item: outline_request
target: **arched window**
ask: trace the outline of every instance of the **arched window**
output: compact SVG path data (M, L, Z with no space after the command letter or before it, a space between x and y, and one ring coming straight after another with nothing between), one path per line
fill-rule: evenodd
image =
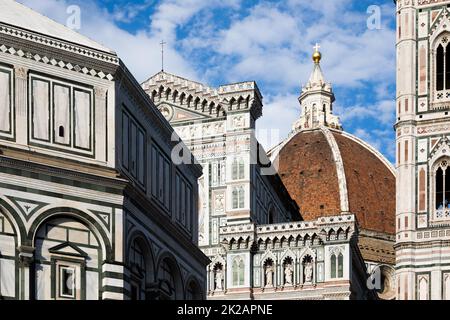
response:
M188 286L186 293L186 300L202 300L202 296L201 292L200 287L196 281L191 281Z
M239 208L244 208L244 204L245 200L244 195L244 188L241 186L240 186L238 191L239 199Z
M233 188L232 195L232 207L233 209L237 209L238 207L238 190L237 188Z
M243 286L244 284L245 267L243 259L240 257L236 257L233 261L232 265L233 281L233 286Z
M245 167L244 160L245 159L241 158L239 160L239 173L238 175L239 179L244 179L245 173Z
M233 180L244 179L245 175L245 163L243 158L236 158L233 160L232 167L232 178Z
M330 258L330 278L334 279L337 278L342 278L343 276L343 269L344 265L343 254L339 252L340 253L333 253Z
M332 254L330 260L330 278L332 278L332 279L336 278L336 271L337 259L335 254Z
M65 134L64 126L59 126L59 137L63 137L62 138L66 135Z
M312 115L312 119L313 125L317 123L318 121L317 108L315 104L313 106Z
M436 218L445 218L450 216L450 170L447 159L440 161L435 171L435 190L434 188L435 196L435 200Z
M237 159L234 159L232 165L232 178L233 180L237 180L238 174L238 164Z
M445 59L444 47L440 43L436 51L436 88L438 91L444 89L444 57Z
M176 298L175 295L175 280L174 273L171 266L169 264L167 260L164 260L161 265L160 268L159 277L161 284L161 289L162 293L161 298L163 300L173 300Z
M342 278L343 276L343 257L342 253L339 253L338 258L338 278Z
M59 215L43 222L36 231L36 235L33 243L35 248L34 265L32 278L36 285L34 290L30 290L30 298L38 300L54 299L59 300L80 300L85 299L89 300L98 299L101 288L96 280L100 276L99 271L92 270L86 271L86 264L98 265L102 253L98 238L91 228L82 221L69 216ZM1 273L10 270L1 265L0 272L3 281L6 275ZM41 288L54 287L53 295ZM50 272L48 261L52 261L53 271ZM0 284L4 287L5 281Z
M232 193L232 209L241 209L245 207L245 191L243 186L238 186L240 187L234 187Z

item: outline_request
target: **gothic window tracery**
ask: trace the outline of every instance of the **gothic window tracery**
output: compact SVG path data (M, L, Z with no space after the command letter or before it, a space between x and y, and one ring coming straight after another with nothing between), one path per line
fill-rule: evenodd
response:
M312 111L312 119L313 125L317 124L318 122L317 107L314 103Z
M447 33L443 33L445 34L440 35L434 43L433 60L434 58L433 66L434 70L433 75L434 78L433 82L433 86L435 90L435 99L439 101L436 102L442 102L442 100L447 100L450 96L449 92L447 92L450 88L450 60L449 39L450 35Z
M446 158L439 161L435 167L434 176L434 196L435 204L434 202L435 216L436 219L450 218L450 173L449 160Z
M238 187L234 187L232 193L232 209L240 209L244 208L245 204L245 193L243 185Z
M444 89L444 73L445 67L444 63L445 53L444 48L441 43L437 48L436 55L436 89L439 91Z
M330 257L330 278L334 279L337 278L342 278L343 276L343 254L340 252L333 252Z
M239 180L244 179L245 175L245 166L244 159L242 158L236 158L233 160L232 169L232 179L235 180Z
M233 282L233 286L243 286L244 284L244 280L245 266L242 257L235 257L232 264Z

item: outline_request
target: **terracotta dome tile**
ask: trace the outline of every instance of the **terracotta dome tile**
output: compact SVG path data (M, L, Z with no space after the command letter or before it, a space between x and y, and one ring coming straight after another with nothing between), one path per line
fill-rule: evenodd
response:
M291 196L299 205L301 214L304 220L310 220L322 216L340 215L340 197L337 170L331 147L322 131L318 130L299 132L284 145L278 155L280 176ZM360 143L347 134L342 134L333 130L332 134L336 141L343 161L350 211L356 215L361 228L391 234L395 233L395 177L388 165L384 162L368 147Z

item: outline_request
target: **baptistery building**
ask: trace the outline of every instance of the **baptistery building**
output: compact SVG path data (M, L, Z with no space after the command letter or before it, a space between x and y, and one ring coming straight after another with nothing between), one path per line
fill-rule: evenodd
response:
M198 248L198 217L197 213L198 179L202 175L201 167L193 161L188 164L174 164L171 160L171 151L176 142L171 143L172 128L159 112L115 52L47 18L12 0L0 0L0 299L90 300L107 299L203 299L206 295L206 270L209 260Z

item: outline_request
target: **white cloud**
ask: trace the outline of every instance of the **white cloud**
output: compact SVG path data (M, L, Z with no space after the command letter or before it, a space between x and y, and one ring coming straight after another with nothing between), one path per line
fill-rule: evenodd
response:
M142 81L161 70L161 55L159 42L161 41L160 32L156 29L152 29L149 22L149 30L141 30L133 34L118 27L115 23L118 17L117 13L112 15L92 2L84 2L79 4L81 8L81 29L79 32L112 49L124 60L128 67L138 80ZM64 25L68 16L66 12L67 7L72 4L67 1L49 0L45 1L25 0L20 0L18 1ZM167 46L165 53L167 69L174 70L178 73L190 78L197 79L198 77L197 73L191 66L191 62L184 59L182 55L173 48L174 41ZM159 26L165 25L165 20L167 24L173 23L172 16L163 14L166 10L162 4L162 10L157 11L155 20ZM166 33L167 38L173 39L174 37ZM195 14L192 9L189 14ZM172 28L170 32L176 32ZM135 13L128 13L132 15Z
M392 142L393 138L393 131L388 129L384 130L374 129L376 130L369 131L366 129L358 128L352 132L353 134L366 142L376 149L384 154L388 159L392 161L395 157L395 143Z
M256 128L258 137L265 138L265 134L270 134L269 139L260 139L261 143L266 150L275 145L285 138L290 132L294 120L299 118L301 111L300 106L297 100L297 96L293 94L289 94L285 95L267 96L264 99L263 117L256 122ZM276 140L277 136L280 140Z
M343 108L339 106L336 109L345 125L345 122L349 122L355 120L373 120L378 121L379 125L384 126L392 126L395 121L395 100L380 100L376 104L368 105L357 105Z
M338 94L335 110L345 124L352 122L352 127L360 127L360 121L377 121L381 131L357 132L360 136L382 147L383 132L390 129L395 120L395 107L389 91L394 81L395 59L395 30L387 26L395 16L393 5L382 5L382 30L369 30L365 27L368 16L364 11L345 10L354 2L350 0L316 1L293 0L274 2L263 1L248 3L241 0L160 0L143 0L139 3L132 2L121 11L117 5L111 13L92 2L78 2L82 9L82 33L116 51L138 80L142 81L160 70L161 59L159 42L163 39L168 42L166 49L166 70L194 80L200 80L207 83L213 78L231 82L254 80L258 82L265 98L264 115L256 124L259 129L279 128L281 137L285 137L290 130L292 123L300 116L300 108L297 99L301 84L306 82L312 70L311 52L315 42L321 42L323 56L322 67L326 79L342 91L350 89L354 92L359 88L360 92L350 106L343 105ZM67 0L19 0L23 3L60 22L65 23L67 6L74 3ZM128 22L149 5L154 5L153 14L149 18L147 27L132 33L118 27L117 22ZM214 9L231 8L231 17L222 17L229 22L217 21L213 14ZM369 83L376 95L369 99L374 102L367 106L362 101L367 101L366 93ZM196 60L196 50L208 53L207 58Z
M121 22L129 23L133 21L133 20L141 11L145 10L152 5L156 1L152 0L146 0L142 3L138 3L132 2L125 4L118 5L114 5L114 8L112 14L114 18L114 20Z

